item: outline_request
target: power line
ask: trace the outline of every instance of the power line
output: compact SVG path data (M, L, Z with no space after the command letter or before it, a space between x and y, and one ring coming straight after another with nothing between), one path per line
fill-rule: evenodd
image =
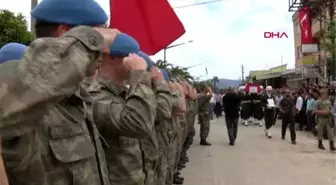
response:
M206 1L198 3L191 4L178 6L172 8L175 9L179 9L192 7L196 6L205 5L212 3L214 3L223 1L225 0L214 0L210 1ZM31 16L28 16L22 15L26 18L31 18ZM107 16L110 17L110 15Z
M211 1L207 1L193 4L185 5L174 7L172 8L175 9L187 8L195 6L204 5L208 4L213 3L224 1L225 0L213 0Z

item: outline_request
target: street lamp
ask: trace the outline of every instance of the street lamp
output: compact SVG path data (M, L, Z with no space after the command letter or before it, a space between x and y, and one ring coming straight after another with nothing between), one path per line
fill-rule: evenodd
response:
M176 67L180 67L186 69L188 69L196 67L201 65L204 63L198 63L200 64L196 64L191 66L186 67L175 65Z
M169 49L183 45L188 44L193 42L193 40L189 40L188 42L181 43L169 46L168 45L165 49L164 47L164 61L166 61L166 50Z

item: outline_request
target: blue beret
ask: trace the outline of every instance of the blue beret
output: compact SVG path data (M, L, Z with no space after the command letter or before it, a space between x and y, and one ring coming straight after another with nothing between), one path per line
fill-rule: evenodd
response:
M161 73L162 73L165 80L169 81L170 80L169 75L167 71L163 69L160 69Z
M24 54L26 47L25 45L18 43L6 43L0 50L0 63L2 63L11 60L17 60L21 59L24 55Z
M110 52L110 55L113 56L125 57L132 53L136 53L135 54L139 52L139 47L140 49L138 42L132 37L124 33L121 33L117 35L114 41L110 46L109 48Z
M73 25L85 25L89 26L94 25L99 25L106 24L108 17L103 8L94 0L42 0L31 12L31 16L35 18L37 21L41 21L53 23Z
M147 64L147 68L150 69L154 66L154 63L149 56L145 53L141 51L140 51L136 54L143 58L146 62Z

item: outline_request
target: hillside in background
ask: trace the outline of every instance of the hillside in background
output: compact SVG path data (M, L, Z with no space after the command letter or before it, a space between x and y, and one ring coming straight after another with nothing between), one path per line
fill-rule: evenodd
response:
M241 80L236 80L228 79L220 78L219 81L219 83L216 83L216 87L219 89L224 89L230 87L239 87L241 83Z
M236 87L240 86L241 82L241 80L237 80L225 79L221 78L223 79L219 79L219 83L216 84L217 88L222 89L230 87Z

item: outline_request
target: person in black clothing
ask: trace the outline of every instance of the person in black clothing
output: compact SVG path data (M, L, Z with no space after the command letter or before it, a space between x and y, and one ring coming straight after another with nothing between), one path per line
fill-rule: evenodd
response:
M259 126L262 127L262 119L264 118L264 114L262 102L261 101L262 97L261 93L250 93L250 95L252 103L252 112L254 120L254 124Z
M268 138L272 138L272 136L270 130L273 125L274 125L275 119L275 98L272 94L272 92L273 88L271 86L267 86L266 89L266 94L263 95L261 101L262 99L262 104L264 108L264 112L265 128L265 134ZM271 103L273 104L270 104Z
M282 139L285 140L286 131L289 124L290 135L291 137L292 144L296 144L296 140L295 123L295 108L296 110L295 104L295 100L294 98L290 96L290 91L288 90L286 90L286 94L284 98L281 100L279 108L282 115L282 129L281 131Z
M248 126L249 120L252 116L252 100L249 94L245 92L245 87L243 86L241 87L240 88L240 93L239 91L238 95L241 101L241 105L240 103L241 108L240 115L241 119L241 123L246 126Z
M230 88L229 87L227 94L222 98L224 109L225 114L225 118L228 134L229 140L230 142L229 143L232 147L235 143L235 141L237 137L239 114L240 101L240 97Z

